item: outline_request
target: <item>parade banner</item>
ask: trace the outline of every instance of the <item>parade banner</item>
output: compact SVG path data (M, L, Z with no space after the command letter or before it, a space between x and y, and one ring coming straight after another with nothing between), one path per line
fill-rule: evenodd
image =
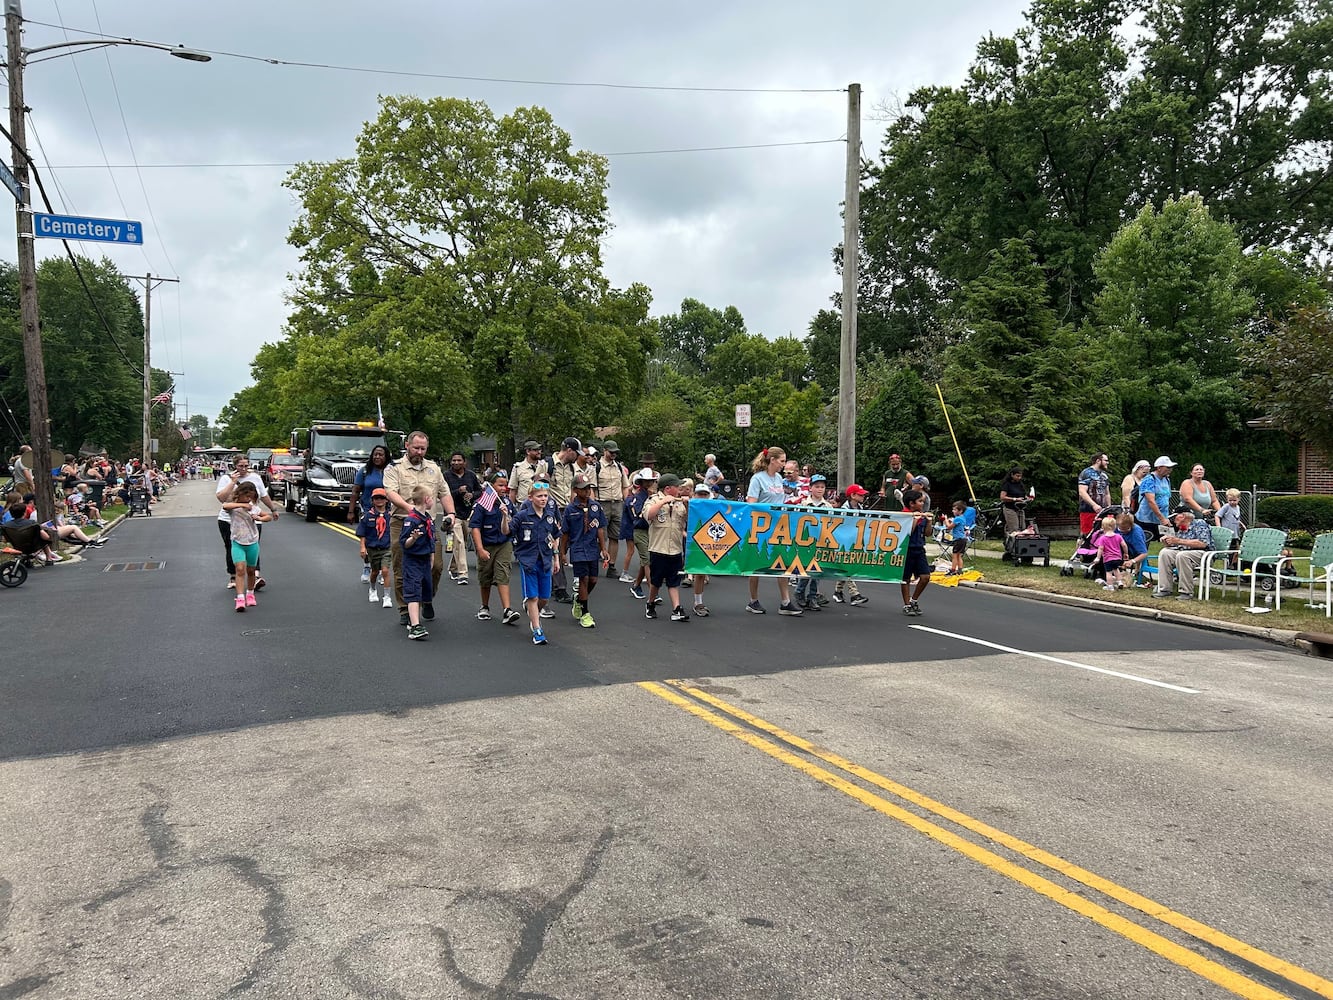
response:
M718 575L743 575L804 576L863 579L901 583L913 514L860 510L693 499L689 502L685 572Z

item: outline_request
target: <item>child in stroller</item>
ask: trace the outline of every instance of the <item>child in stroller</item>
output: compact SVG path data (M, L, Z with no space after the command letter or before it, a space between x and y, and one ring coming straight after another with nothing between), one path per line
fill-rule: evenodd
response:
M1099 522L1089 534L1079 536L1075 551L1059 570L1061 576L1073 576L1076 571L1081 571L1085 579L1096 579L1104 582L1106 574L1097 541L1107 530L1116 534L1115 517L1122 509L1118 506L1109 506L1102 509L1098 519ZM1112 521L1109 529L1104 528L1105 522L1108 518Z

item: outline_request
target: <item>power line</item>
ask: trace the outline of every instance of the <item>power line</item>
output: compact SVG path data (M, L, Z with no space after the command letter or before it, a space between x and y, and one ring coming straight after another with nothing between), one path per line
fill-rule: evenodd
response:
M830 88L777 88L636 84L601 81L567 81L435 73L290 60L213 49L196 49L211 55L265 63L269 65L380 75L458 81L577 88L594 88L639 91L710 93L775 94L842 93L846 91L846 87ZM28 19L25 23L73 31L92 37L121 42L133 42L141 40L52 24Z

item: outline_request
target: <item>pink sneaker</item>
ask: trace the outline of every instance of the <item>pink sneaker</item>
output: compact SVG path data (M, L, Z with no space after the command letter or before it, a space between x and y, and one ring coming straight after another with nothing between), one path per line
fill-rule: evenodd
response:
M247 592L245 599L245 603L247 607L253 607L257 606L257 601L254 592Z
M244 612L246 608L246 601L244 596L238 595L235 600L235 612Z

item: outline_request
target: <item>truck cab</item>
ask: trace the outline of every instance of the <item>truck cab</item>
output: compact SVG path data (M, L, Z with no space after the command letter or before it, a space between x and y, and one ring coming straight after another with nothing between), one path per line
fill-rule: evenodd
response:
M373 448L386 445L385 433L375 423L368 421L313 421L309 427L292 429L290 452L301 453L302 463L298 474L290 475L285 500L287 510L301 512L307 522L314 522L320 514L337 515L344 521L350 508L356 473L363 468Z

